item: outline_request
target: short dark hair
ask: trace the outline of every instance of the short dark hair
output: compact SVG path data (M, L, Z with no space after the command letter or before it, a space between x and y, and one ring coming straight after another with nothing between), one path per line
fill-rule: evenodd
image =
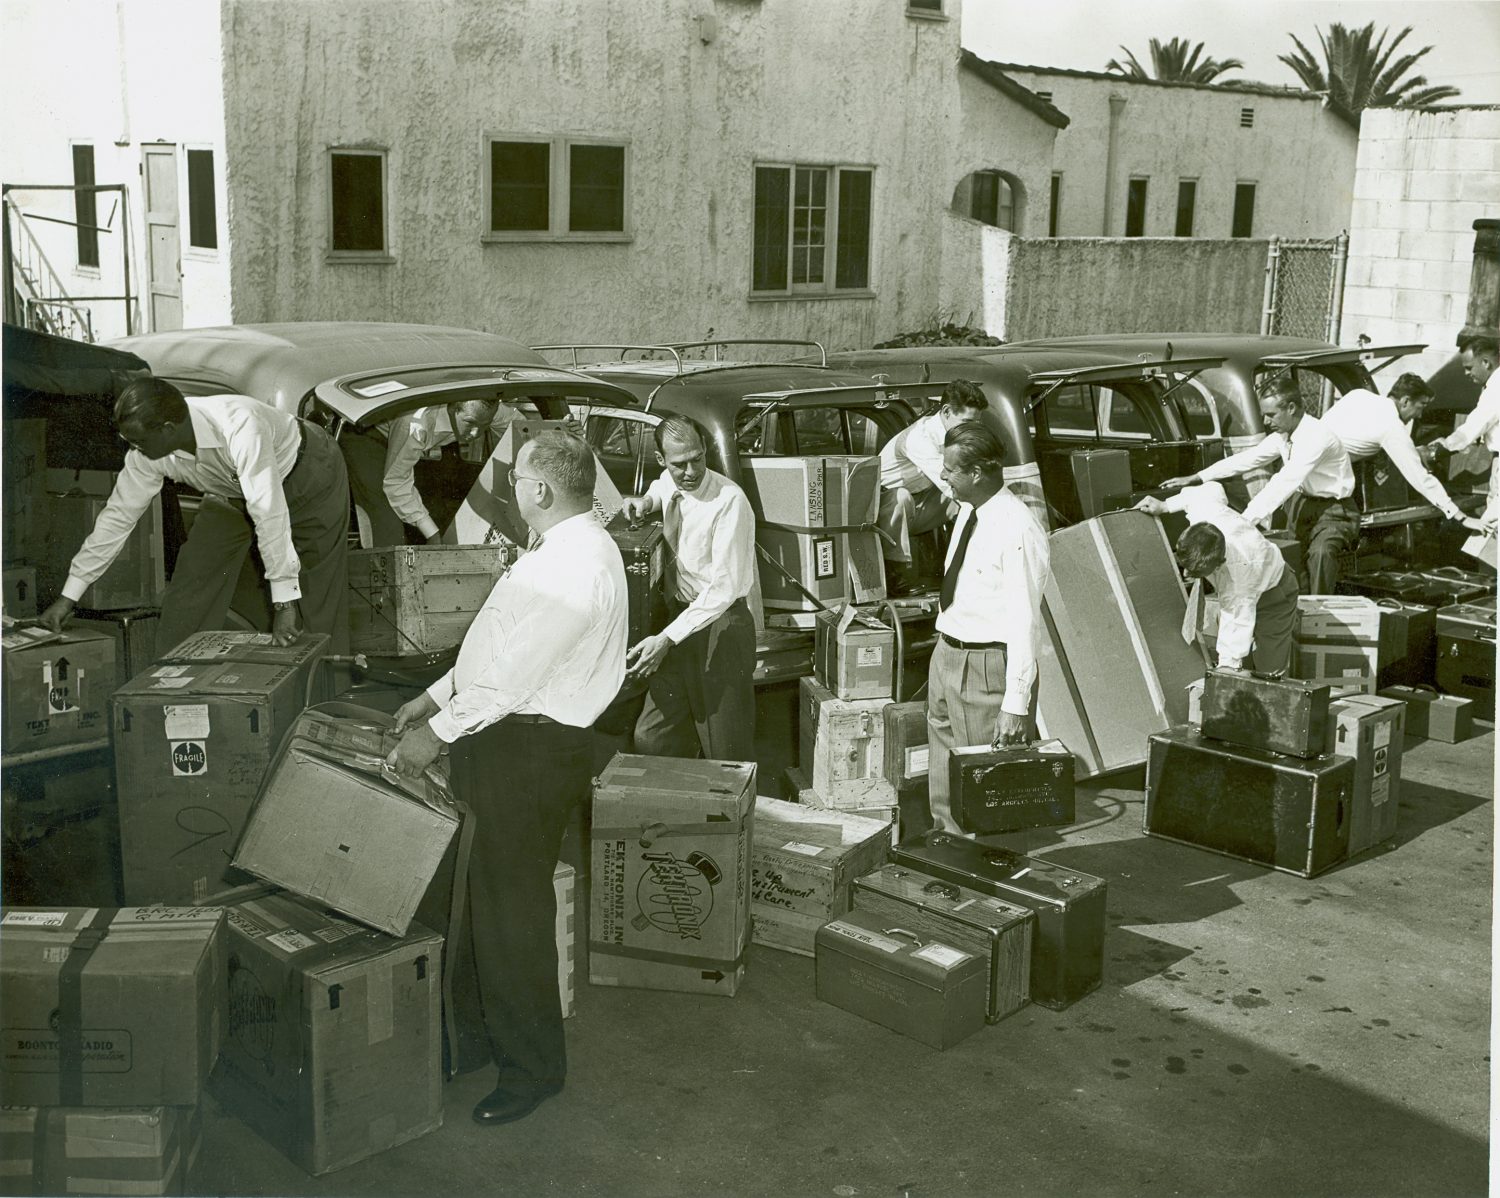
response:
M941 407L956 411L972 411L983 412L988 409L988 401L981 387L975 382L965 379L955 379L945 384L941 396Z
M1182 533L1176 548L1176 557L1183 572L1193 577L1202 578L1212 573L1226 561L1226 542L1221 530L1209 523L1200 522L1191 525Z
M1300 409L1306 408L1298 381L1288 372L1281 372L1260 386L1258 393L1260 400L1272 399L1281 404L1294 403Z
M664 453L664 441L669 437L682 443L687 443L694 438L706 452L709 441L707 433L701 424L691 417L679 414L672 414L660 422L654 430L654 440L657 451Z
M1496 335L1486 334L1474 334L1468 338L1467 343L1463 348L1463 352L1471 352L1476 355L1484 354L1494 359L1500 359L1500 339Z
M960 468L966 470L977 469L986 474L997 474L1003 478L1004 448L998 436L983 424L976 422L967 422L955 426L947 431L944 440L944 449L957 449L957 462Z
M546 429L530 441L529 463L560 496L576 501L589 501L593 497L597 474L596 462L592 451L584 439L565 429Z
M1458 350L1461 353L1468 349L1473 338L1474 334L1466 332L1461 330L1456 336L1455 343Z
M165 379L149 376L131 381L120 392L114 404L113 415L117 428L130 424L148 428L170 423L177 424L189 418L188 406L180 390Z
M1390 389L1388 394L1393 400L1407 398L1423 402L1431 400L1434 394L1432 387L1420 376L1410 371L1400 375Z

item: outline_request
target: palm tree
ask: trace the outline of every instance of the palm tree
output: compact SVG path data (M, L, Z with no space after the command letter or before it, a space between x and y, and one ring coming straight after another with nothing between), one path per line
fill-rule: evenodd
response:
M1149 48L1153 73L1148 73L1131 51L1121 46L1127 62L1111 59L1106 69L1133 79L1153 79L1164 82L1209 83L1226 71L1243 68L1243 62L1236 58L1216 59L1209 57L1199 58L1203 50L1203 42L1192 45L1186 39L1174 38L1164 44L1157 38L1150 39Z
M1368 107L1418 107L1459 96L1457 87L1429 85L1425 76L1413 75L1403 78L1432 47L1395 58L1396 50L1413 28L1403 28L1387 46L1388 27L1376 38L1374 22L1353 30L1334 22L1326 35L1317 29L1322 48L1322 62L1294 35L1290 35L1298 51L1278 58L1295 72L1308 90L1328 93L1330 100L1354 113Z

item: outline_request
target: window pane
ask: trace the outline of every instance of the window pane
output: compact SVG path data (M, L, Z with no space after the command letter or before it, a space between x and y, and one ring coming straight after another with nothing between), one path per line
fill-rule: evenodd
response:
M1014 192L1009 182L1002 177L997 180L996 210L994 223L997 227L1013 232L1017 231L1016 224Z
M1059 228L1061 195L1062 174L1052 174L1050 197L1048 225L1048 237L1057 237Z
M1179 237L1191 237L1193 232L1196 192L1196 180L1180 180L1179 185L1175 234Z
M79 266L98 267L100 263L97 231L97 193L91 190L77 190L75 194L75 219L77 223L77 257ZM89 145L74 145L72 149L74 184L80 188L91 188L96 184L93 146Z
M835 287L842 289L865 289L870 286L869 255L872 203L872 172L861 170L844 170L839 173L838 237Z
M571 231L593 231L624 232L625 150L623 146L575 145L570 148L570 177L569 190L570 208L569 227Z
M1137 399L1125 393L1106 388L1101 390L1101 394L1108 399L1109 414L1107 432L1123 436L1148 436L1150 431L1150 426L1139 408Z
M752 275L752 290L786 290L788 283L788 234L790 210L790 169L778 167L757 167L755 175L754 218L754 245Z
M1231 236L1238 238L1247 238L1252 236L1256 184L1252 183L1241 183L1236 185Z
M972 177L971 218L994 226L997 222L998 194L1000 179L997 172L976 172Z
M212 151L188 149L187 154L189 220L189 244L195 248L217 249L216 201Z
M490 227L492 231L548 231L550 222L550 145L542 142L514 142L492 141L490 154L491 188Z
M1144 235L1148 179L1138 178L1129 180L1128 186L1125 237L1138 237Z
M827 168L796 168L796 202L794 210L792 252L792 285L819 284L825 281L826 211Z
M332 248L336 251L379 252L385 250L383 212L383 157L372 154L336 154L332 154Z

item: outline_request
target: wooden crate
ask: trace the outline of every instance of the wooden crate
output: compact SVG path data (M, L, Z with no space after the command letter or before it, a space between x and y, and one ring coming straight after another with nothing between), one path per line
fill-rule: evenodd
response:
M458 645L496 582L514 561L518 551L508 543L479 546L404 546L352 551L349 556L350 618L352 651L398 656L436 652Z

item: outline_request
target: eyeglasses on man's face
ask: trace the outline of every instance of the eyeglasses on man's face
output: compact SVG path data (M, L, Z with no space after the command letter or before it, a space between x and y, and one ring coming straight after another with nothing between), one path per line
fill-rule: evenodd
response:
M534 481L545 484L546 480L538 476L523 474L519 473L515 467L511 467L508 473L509 482L512 489L521 480L525 480Z

